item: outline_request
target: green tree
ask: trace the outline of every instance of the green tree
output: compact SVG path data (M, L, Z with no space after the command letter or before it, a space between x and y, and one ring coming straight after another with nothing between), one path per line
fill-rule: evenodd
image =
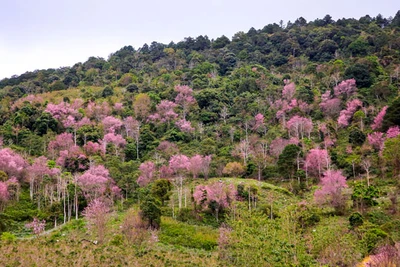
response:
M151 189L151 194L160 201L161 201L161 205L163 206L165 201L168 200L169 200L171 193L172 185L170 181L165 179L159 179L154 182Z
M146 220L148 223L149 227L157 229L159 228L161 221L161 216L160 201L154 197L150 195L151 196L147 196L141 204L140 206L142 219Z
M395 176L397 176L400 172L400 136L395 137L397 138L390 138L385 141L384 146L383 156L386 161L388 166L392 169L394 177Z
M280 173L284 176L289 176L287 177L292 178L294 174L298 167L298 163L302 152L300 148L297 145L291 144L285 147L283 151L279 156L278 162L277 162Z
M393 126L400 125L400 115L399 117L400 111L400 97L398 97L398 98L394 100L387 110L383 120L382 127L384 131L388 130L389 127Z

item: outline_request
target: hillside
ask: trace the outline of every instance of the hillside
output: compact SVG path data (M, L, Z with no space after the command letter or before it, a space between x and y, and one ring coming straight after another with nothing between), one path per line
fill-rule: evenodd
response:
M376 266L400 265L399 241L400 141L400 10L391 18L365 16L359 19L340 19L335 21L329 16L309 22L302 18L286 25L270 24L261 29L237 33L230 39L224 36L211 41L207 36L189 37L178 43L163 44L155 42L137 49L127 45L105 59L92 57L71 67L35 71L0 81L0 248L7 253L0 257L0 264L7 266L41 265L46 260L49 267L73 262L77 265L100 266L118 265L141 266L224 266L270 266L353 266L364 261Z

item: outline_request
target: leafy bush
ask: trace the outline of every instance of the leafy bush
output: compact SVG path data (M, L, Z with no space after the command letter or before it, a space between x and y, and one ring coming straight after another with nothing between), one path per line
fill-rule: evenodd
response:
M367 230L362 240L369 254L374 249L378 247L390 239L388 234L384 231L378 228L374 228Z
M349 218L349 221L350 225L352 228L357 227L363 224L363 218L361 214L357 212L354 213L353 212Z
M16 241L16 236L13 234L9 232L3 232L1 235L0 240L3 242L10 243Z
M377 225L381 225L386 223L390 221L391 219L388 215L380 211L372 211L368 213L367 212L366 217L369 221L370 222Z
M163 218L161 225L161 230L159 236L160 242L166 244L170 244L178 246L208 250L213 250L217 245L217 241L218 235L217 231L210 227L204 226L199 226L189 225L175 221L172 219L167 218Z

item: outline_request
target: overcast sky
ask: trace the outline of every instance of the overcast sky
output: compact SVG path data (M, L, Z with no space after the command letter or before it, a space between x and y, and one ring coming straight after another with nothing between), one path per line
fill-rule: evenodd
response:
M373 17L380 13L385 17L394 16L400 8L400 0L333 0L329 1L313 0L306 1L286 0L257 0L204 0L200 1L180 0L153 0L149 1L121 0L1 0L0 13L0 79L33 70L47 68L56 68L86 61L89 56L98 56L107 59L108 55L126 45L131 45L136 48L153 41L165 43L180 41L189 36L207 35L210 39L225 35L230 38L238 31L247 31L251 27L259 29L270 23L293 21L299 17L303 17L308 21L330 14L334 20L341 18L359 18L367 14Z

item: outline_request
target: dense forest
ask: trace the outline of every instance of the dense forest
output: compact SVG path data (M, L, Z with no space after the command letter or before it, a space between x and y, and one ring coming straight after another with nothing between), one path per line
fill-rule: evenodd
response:
M1 266L57 266L61 264L95 266L400 266L400 218L398 198L400 189L400 10L393 17L385 18L380 15L334 21L330 15L308 22L302 16L293 22L268 24L263 28L236 33L232 38L223 36L210 40L207 36L189 37L180 42L167 44L153 42L136 49L128 45L104 59L94 57L70 67L34 71L0 80L0 230Z

